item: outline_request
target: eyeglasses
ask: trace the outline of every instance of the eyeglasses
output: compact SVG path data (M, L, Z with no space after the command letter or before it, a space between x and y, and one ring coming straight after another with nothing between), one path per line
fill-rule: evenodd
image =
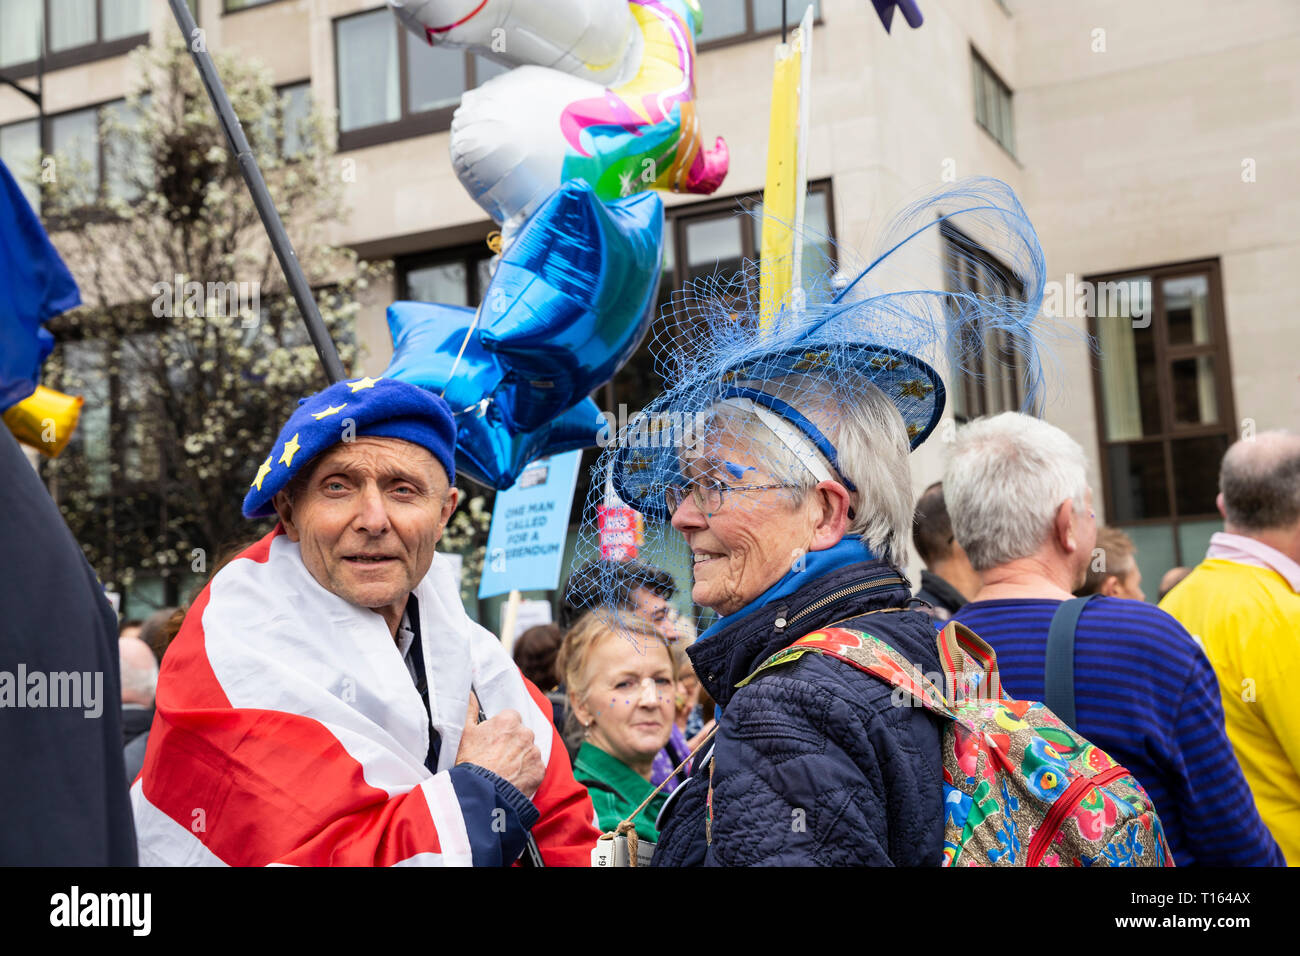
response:
M705 483L696 482L688 486L675 485L665 488L665 503L670 516L674 514L689 495L695 506L702 512L709 515L721 509L729 493L765 490L796 488L800 486L785 484L742 485L727 485L716 481Z

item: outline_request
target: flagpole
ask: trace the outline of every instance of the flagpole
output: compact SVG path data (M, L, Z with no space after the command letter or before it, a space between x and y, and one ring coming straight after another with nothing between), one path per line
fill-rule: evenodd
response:
M230 146L236 156L243 176L296 303L330 382L334 383L344 379L344 370L336 348L325 326L310 288L240 123L205 45L194 41L201 35L186 0L169 0L172 11L192 56Z

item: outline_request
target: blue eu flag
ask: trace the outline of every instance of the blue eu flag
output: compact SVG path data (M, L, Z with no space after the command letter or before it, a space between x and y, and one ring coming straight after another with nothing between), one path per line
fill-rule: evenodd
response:
M45 321L81 304L80 294L75 282L8 169L0 160L0 412L33 394L38 382L41 365L53 347L53 337L41 326Z

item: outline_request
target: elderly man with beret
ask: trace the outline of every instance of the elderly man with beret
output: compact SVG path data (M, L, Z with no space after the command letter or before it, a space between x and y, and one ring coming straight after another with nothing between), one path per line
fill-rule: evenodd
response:
M548 865L588 865L596 836L591 801L576 780L542 694L523 678L496 638L468 618L460 602L458 580L435 548L456 505L453 416L443 400L415 386L393 380L367 378L335 384L300 403L257 472L242 508L246 517L279 516L276 528L219 571L195 601L161 669L154 723L142 772L131 788L142 864L509 865L520 859Z

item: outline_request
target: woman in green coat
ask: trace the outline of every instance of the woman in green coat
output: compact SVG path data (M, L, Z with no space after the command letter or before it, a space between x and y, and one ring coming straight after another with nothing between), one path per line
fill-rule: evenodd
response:
M652 793L651 768L655 755L666 746L674 717L675 676L672 655L653 629L631 618L597 610L584 615L566 636L556 663L569 695L571 717L583 727L583 741L574 761L574 777L588 788L602 831L612 831ZM633 821L639 838L654 842L658 837L654 822L667 794L660 790Z

